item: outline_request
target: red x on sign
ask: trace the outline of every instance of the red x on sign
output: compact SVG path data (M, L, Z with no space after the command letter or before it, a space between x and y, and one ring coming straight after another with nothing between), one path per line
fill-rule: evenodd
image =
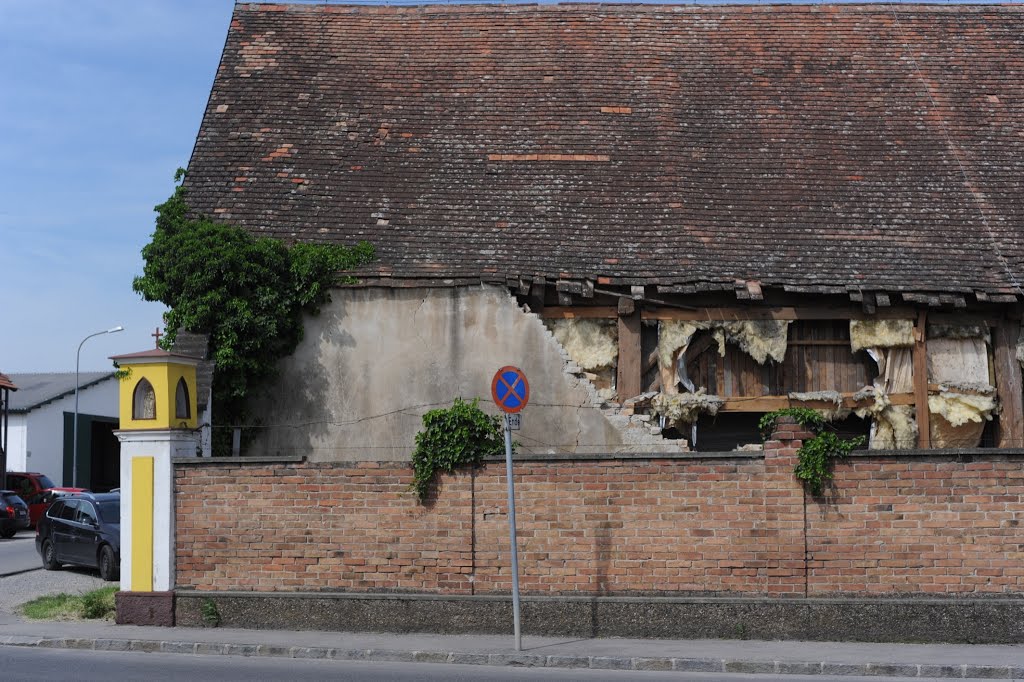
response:
M492 397L498 408L507 413L518 413L525 407L529 399L529 385L525 375L520 369L512 366L505 366L497 371L492 381Z

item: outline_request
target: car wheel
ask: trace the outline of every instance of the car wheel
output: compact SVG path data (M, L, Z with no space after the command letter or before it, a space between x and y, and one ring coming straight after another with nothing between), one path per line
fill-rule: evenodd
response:
M119 575L119 568L112 549L109 545L104 545L101 550L99 558L99 569L101 578L105 581L114 581L118 579Z
M16 529L5 529L0 532L0 537L9 539L14 537L16 533Z
M56 570L60 569L61 565L56 559L55 549L52 541L48 540L44 542L42 550L43 560L43 567L47 570Z

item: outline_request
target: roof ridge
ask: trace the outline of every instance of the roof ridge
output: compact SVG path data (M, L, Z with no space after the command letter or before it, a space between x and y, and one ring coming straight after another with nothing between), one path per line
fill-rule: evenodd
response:
M401 4L348 3L253 1L236 3L235 10L266 12L302 12L392 14L420 12L437 13L465 13L484 9L500 13L545 12L607 8L633 13L663 12L696 13L708 12L727 13L780 13L787 12L803 14L869 13L885 14L890 12L889 3L871 2L805 3L760 3L696 4L692 2L597 2L575 1L538 4L529 0L514 1L508 2L432 2ZM952 4L936 0L932 2L895 3L902 8L914 8L942 13L970 13L998 10L1013 12L1024 12L1024 2Z

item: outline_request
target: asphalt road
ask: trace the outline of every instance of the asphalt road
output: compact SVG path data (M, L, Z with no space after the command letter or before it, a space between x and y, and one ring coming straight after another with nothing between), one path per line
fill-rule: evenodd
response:
M249 657L146 653L60 650L0 646L0 671L5 682L68 679L69 671L73 671L73 679L80 682L107 682L111 680L144 679L148 682L212 679L222 682L266 680L287 680L297 682L332 680L356 682L412 681L435 682L514 682L536 680L595 682L624 682L628 680L657 680L729 682L765 682L769 680L788 682L878 682L893 681L906 682L905 678L835 676L777 676L697 673L617 671L540 668L510 668L422 663L378 663Z
M25 530L19 532L14 538L8 539L0 538L0 577L27 570L41 568L41 560L35 548L34 539L34 530Z

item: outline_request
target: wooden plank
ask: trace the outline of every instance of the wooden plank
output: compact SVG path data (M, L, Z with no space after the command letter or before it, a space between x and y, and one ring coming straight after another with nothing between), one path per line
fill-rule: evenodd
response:
M714 355L715 363L715 372L716 386L721 395L732 395L731 390L731 386L727 384L726 369L726 364L728 353L724 356ZM706 356L710 358L712 356Z
M642 371L645 374L659 364L659 353L657 347L648 354L648 355L643 364Z
M541 314L545 318L570 319L597 319L601 318L610 319L618 318L617 307L609 306L546 306Z
M788 397L770 396L765 396L761 397L736 397L727 399L718 412L769 412L789 407L791 402Z
M1022 374L1020 365L1016 357L1016 344L1020 329L1020 323L1004 321L995 326L993 338L994 365L997 394L1001 410L999 418L998 448L1017 448L1024 447L1024 408L1022 394Z
M859 308L839 308L827 306L799 307L781 306L777 307L751 306L749 307L713 307L691 310L662 307L655 307L644 311L643 320L654 320L703 321L716 320L725 321L748 320L826 320L871 319L913 319L914 311L907 307L889 308L872 315L867 315Z
M832 307L765 307L761 306L739 307L713 307L691 310L660 306L643 310L642 320L689 321L706 321L769 320L838 320L861 319L912 319L916 316L913 310L904 307L881 310L874 315L866 315L862 310L851 308L843 309ZM568 319L605 318L612 319L618 315L616 306L571 306L562 305L545 307L543 317Z
M618 321L618 356L616 389L620 400L624 400L639 395L641 391L642 372L641 319L640 311L635 311L630 314L619 316Z
M806 401L792 400L785 396L761 396L757 397L737 397L727 398L719 412L768 412L791 407L805 407L815 409L833 409L835 404L828 401ZM907 405L914 404L915 396L911 393L904 393L900 394L892 394L888 396L893 405ZM852 408L867 404L871 401L854 402L851 394L843 394L843 407Z
M923 310L918 313L917 324L914 329L915 344L913 350L913 374L916 418L918 429L918 448L927 449L931 447L930 436L930 416L928 402L927 352L926 339L926 331L927 311Z
M797 339L787 341L789 346L845 346L850 349L851 343L849 339Z
M544 303L546 290L546 286L544 278L537 278L532 282L527 302L531 311L543 317L544 315Z

